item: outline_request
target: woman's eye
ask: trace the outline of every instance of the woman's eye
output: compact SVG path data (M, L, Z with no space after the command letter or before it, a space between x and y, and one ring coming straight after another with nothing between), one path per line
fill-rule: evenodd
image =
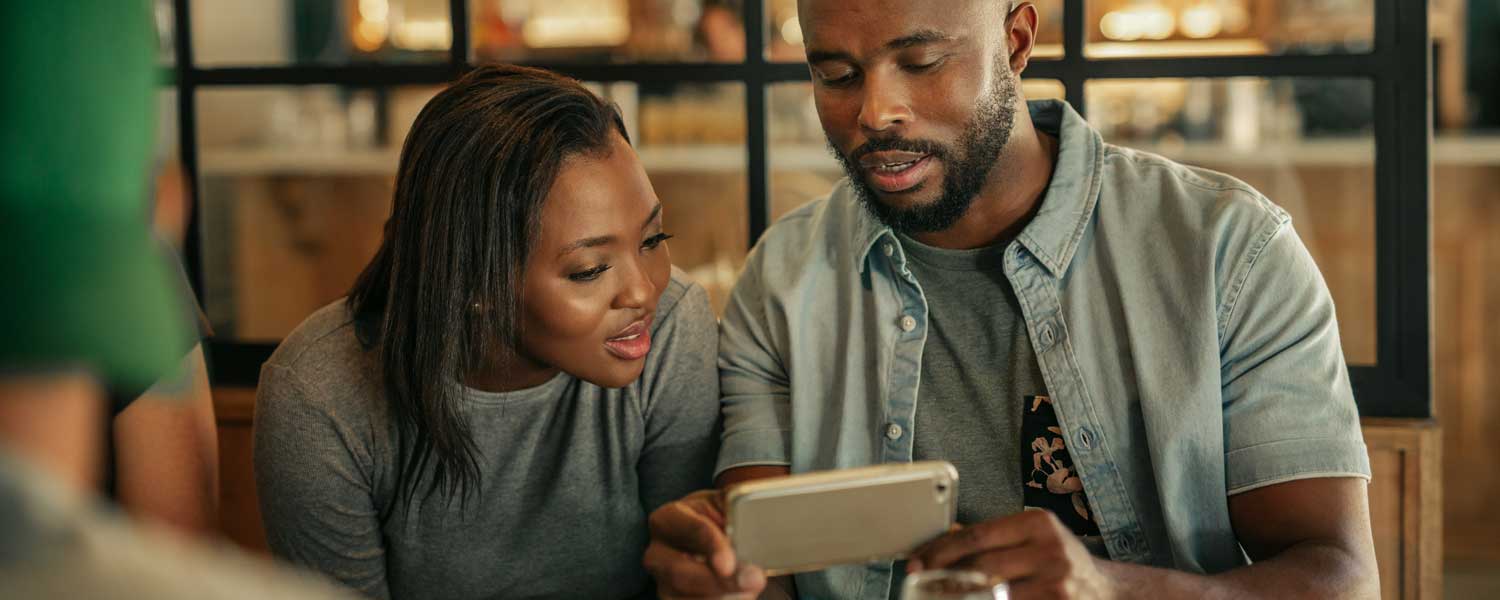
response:
M647 250L655 249L656 248L668 240L673 238L674 236L663 233L645 239L642 244L642 247Z
M596 280L600 276L611 268L609 265L601 265L587 270L574 273L568 275L569 279L576 282L584 282Z

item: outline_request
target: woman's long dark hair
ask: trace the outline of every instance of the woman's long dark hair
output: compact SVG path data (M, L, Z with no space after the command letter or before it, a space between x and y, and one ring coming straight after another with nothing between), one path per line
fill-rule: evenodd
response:
M400 433L398 489L408 500L441 489L446 497L464 497L481 482L476 445L460 404L464 401L461 382L492 360L507 358L520 339L519 300L523 266L536 233L543 203L564 161L575 155L605 155L613 133L628 138L618 110L575 81L547 71L511 66L488 66L475 69L429 101L417 117L402 149L392 211L378 252L356 281L347 299L359 339L368 351L378 353L381 378Z

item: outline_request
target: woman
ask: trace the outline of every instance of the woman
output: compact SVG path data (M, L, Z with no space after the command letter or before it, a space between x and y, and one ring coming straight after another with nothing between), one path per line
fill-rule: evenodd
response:
M614 108L575 82L547 72L514 66L477 69L431 100L417 118L402 151L392 212L381 247L346 299L319 310L292 332L262 370L256 417L256 477L270 545L275 554L321 571L370 596L384 598L627 597L652 593L640 562L647 540L646 517L656 506L709 484L718 434L717 333L705 291L671 269L659 204Z

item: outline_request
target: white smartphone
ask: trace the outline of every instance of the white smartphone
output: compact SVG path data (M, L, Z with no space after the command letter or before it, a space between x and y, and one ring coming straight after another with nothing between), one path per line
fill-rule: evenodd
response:
M818 472L751 481L731 487L726 494L726 530L739 560L761 567L771 576L817 570L837 565L902 559L915 548L949 531L956 517L958 473L952 464L941 460Z

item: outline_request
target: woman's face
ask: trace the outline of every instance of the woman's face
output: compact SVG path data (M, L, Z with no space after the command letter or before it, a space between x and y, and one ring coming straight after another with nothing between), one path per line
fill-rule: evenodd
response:
M577 155L565 161L543 205L538 235L525 265L521 298L521 356L531 367L561 370L598 386L614 388L627 386L639 377L652 342L649 334L660 294L670 279L670 257L662 227L661 206L633 149L618 135L613 135L607 156Z

